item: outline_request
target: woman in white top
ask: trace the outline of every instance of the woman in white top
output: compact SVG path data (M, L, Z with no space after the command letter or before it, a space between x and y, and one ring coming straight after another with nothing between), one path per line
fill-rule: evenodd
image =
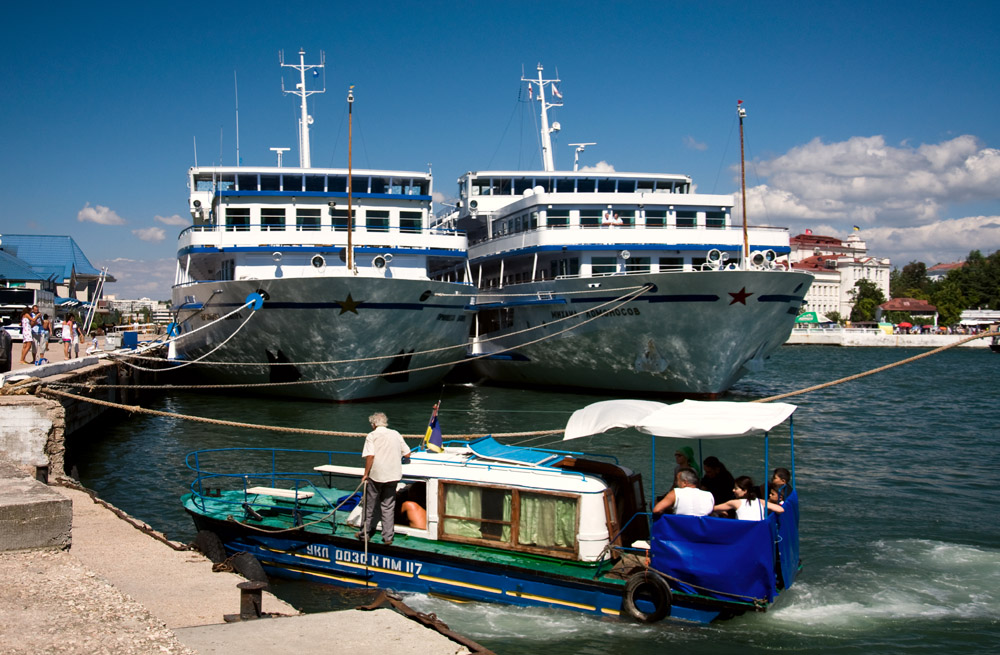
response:
M761 500L757 498L757 489L749 476L740 476L735 480L733 492L736 498L713 507L715 512L724 512L728 510L735 510L737 519L742 520L763 520L765 516L764 507ZM767 501L766 506L768 510L779 513L784 513L782 505Z

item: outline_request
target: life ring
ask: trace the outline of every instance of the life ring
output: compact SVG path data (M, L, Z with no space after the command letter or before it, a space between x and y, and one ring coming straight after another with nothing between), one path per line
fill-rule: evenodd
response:
M638 621L645 623L654 623L670 615L672 604L672 596L668 583L658 574L648 569L634 574L628 578L623 595L623 606L628 615ZM644 611L649 607L653 607L652 611Z

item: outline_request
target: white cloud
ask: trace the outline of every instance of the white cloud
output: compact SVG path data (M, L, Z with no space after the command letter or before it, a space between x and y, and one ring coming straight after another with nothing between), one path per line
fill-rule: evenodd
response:
M602 173L615 172L614 166L603 160L592 166L585 166L580 168L578 172L589 172Z
M921 261L930 266L941 263L965 260L971 250L980 250L984 255L988 255L1000 247L1000 216L973 216L961 218L944 220L925 225L894 227L878 227L860 231L869 248L869 254L880 257L891 257L894 266L900 268L911 261Z
M891 227L929 225L940 220L950 205L966 202L998 199L1000 184L1000 150L982 147L974 136L965 135L937 144L887 146L883 136L853 137L845 141L827 144L817 138L773 159L755 162L754 168L767 182L748 191L748 210L753 224L755 215L766 217L766 222L780 224L803 219L830 221L834 224Z
M88 201L83 209L78 212L77 220L81 222L92 222L104 225L121 225L127 222L119 216L112 210L106 206L98 205L91 207Z
M117 281L106 286L106 293L115 295L120 299L135 299L146 297L157 300L166 300L170 298L176 267L176 260L172 258L149 260L141 260L125 258L117 258L112 260L94 263L99 267L107 266L110 274L114 276Z
M685 136L682 141L687 148L700 151L704 151L708 149L707 143L697 141L694 137L690 136Z
M191 222L190 220L175 213L174 215L167 217L156 215L153 220L172 226L188 226Z
M144 228L132 230L132 234L143 241L152 242L159 242L165 240L165 229L154 226L152 227Z

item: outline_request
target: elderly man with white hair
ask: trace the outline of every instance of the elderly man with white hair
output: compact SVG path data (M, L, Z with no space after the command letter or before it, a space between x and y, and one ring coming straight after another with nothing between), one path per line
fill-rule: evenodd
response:
M363 529L356 534L359 539L369 540L374 535L379 520L374 508L379 507L382 525L382 540L384 544L391 545L394 535L395 495L397 485L402 476L401 464L404 459L408 458L410 450L400 433L387 427L388 423L387 416L381 412L377 412L369 417L369 422L373 429L366 437L362 455L365 460L365 473L362 481L365 485L364 500L364 518Z

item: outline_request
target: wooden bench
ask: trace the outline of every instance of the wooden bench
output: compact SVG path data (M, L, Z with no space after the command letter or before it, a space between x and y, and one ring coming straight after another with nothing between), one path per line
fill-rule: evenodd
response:
M246 489L246 494L274 496L275 497L295 500L311 498L315 492L298 490L266 487L252 487Z

